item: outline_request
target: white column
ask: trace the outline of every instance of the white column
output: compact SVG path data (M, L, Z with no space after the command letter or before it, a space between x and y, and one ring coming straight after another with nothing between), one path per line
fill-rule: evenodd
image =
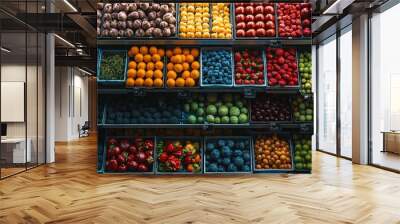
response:
M353 20L352 29L352 53L353 51L352 59L353 65L352 92L353 96L352 105L352 159L354 163L361 164L368 164L368 38L368 15L363 15Z
M46 110L47 114L46 120L47 122L46 131L47 129L46 136L46 141L47 145L46 152L46 162L51 163L55 161L55 147L54 143L55 129L55 43L53 34L47 34L46 40L47 50L46 54L47 66L46 82L47 86L46 92L47 98L47 106Z

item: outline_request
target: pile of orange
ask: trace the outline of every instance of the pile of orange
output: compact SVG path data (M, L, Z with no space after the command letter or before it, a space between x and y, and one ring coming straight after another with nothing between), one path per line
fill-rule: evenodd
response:
M190 49L188 48L183 48L177 47L173 49L166 51L166 55L168 59L167 70L167 83L166 83L169 88L178 87L193 87L198 85L200 74L199 51L199 49L195 48Z
M154 46L149 47L145 46L137 47L139 46L132 46L128 52L128 55L130 59L128 66L126 84L127 87L163 87L163 70L164 66L163 59L165 53L164 49L158 48Z

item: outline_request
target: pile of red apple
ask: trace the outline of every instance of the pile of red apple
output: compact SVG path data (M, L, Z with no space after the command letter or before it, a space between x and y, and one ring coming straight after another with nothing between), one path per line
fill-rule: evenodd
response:
M236 35L238 37L276 37L275 11L274 4L266 3L235 3L235 7Z
M302 28L303 36L308 37L312 35L311 26L311 17L312 7L310 3L301 3L301 13L300 11L302 23Z
M301 37L302 35L301 14L301 4L299 3L278 3L277 16L278 14L278 33L279 37Z
M118 140L114 138L110 138L107 142L107 150L106 171L121 172L131 171L134 172L146 172L153 171L153 163L154 141L150 139L137 138L131 141L127 139Z
M234 56L235 66L235 85L265 85L264 72L264 66L263 62L262 51L258 50L250 50L246 49L241 51L236 51Z
M292 48L287 49L279 48L267 48L267 74L268 86L282 86L280 87L289 86L298 86L298 66L296 56L296 49Z

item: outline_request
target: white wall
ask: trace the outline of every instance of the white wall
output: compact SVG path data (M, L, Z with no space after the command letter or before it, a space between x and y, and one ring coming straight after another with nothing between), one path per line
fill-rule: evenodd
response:
M55 100L55 141L68 141L76 139L79 137L78 129L78 125L83 125L88 119L88 78L81 72L78 69L70 67L56 67Z

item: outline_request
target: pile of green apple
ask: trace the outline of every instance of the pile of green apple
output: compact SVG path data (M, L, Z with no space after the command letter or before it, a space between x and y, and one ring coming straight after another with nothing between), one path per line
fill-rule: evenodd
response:
M301 96L297 96L296 98L292 99L292 107L294 119L295 121L306 122L312 122L313 120L313 103L312 98L306 99L305 98Z
M192 124L202 124L206 123L213 124L243 124L249 122L248 109L247 101L239 94L225 94L221 95L213 94L209 94L205 95L196 95L189 100L184 104L184 117L185 123Z
M299 68L301 80L301 89L302 93L309 94L313 93L312 92L312 60L311 53L309 52L303 52L300 54L299 63Z
M298 170L311 170L312 168L312 160L311 141L311 137L309 136L294 136L295 153L294 157L294 161L295 169Z

